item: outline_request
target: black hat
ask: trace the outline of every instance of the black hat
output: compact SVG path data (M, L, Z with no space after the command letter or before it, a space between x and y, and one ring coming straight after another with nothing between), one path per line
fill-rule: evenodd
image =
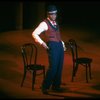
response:
M55 5L49 5L47 9L47 11L49 14L56 13L57 13L57 9Z

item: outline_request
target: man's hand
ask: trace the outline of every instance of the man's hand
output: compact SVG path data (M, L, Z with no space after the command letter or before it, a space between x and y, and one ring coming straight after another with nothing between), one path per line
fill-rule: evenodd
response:
M65 45L63 47L65 52L67 49Z
M65 47L64 50L65 51L68 49Z
M49 49L49 48L45 42L43 42L42 45L45 49Z

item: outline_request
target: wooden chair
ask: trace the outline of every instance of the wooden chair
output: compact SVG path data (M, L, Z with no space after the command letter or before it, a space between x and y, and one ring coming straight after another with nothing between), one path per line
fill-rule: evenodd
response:
M28 72L29 70L32 74L32 91L34 89L35 79L37 75L39 75L43 74L43 78L45 78L45 66L40 64L38 64L36 63L37 59L37 46L36 48L35 44L31 43L25 43L27 44L23 44L21 47L21 52L23 60L24 72L23 79L22 77L21 88L23 85L23 83L26 77L27 70Z
M91 77L91 62L92 62L92 59L91 58L87 58L87 57L80 57L78 56L78 48L77 48L77 44L76 41L74 39L69 39L69 41L65 43L67 47L68 47L69 44L69 46L71 51L71 54L72 54L72 61L73 61L72 82L74 81L74 77L75 77L76 73L80 64L81 65L84 66L86 68L86 81L88 83L88 74L89 74L90 79L92 79L92 77ZM89 72L89 73L88 73Z

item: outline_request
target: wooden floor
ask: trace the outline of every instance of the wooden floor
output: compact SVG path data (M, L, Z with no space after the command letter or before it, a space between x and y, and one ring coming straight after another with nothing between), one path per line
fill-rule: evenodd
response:
M43 77L41 74L41 76L37 76L36 80L35 87L34 91L32 91L31 82L31 78L32 78L30 73L27 74L27 77L24 83L23 87L20 87L21 82L23 74L23 64L20 50L20 46L25 43L30 42L35 43L31 35L33 30L29 29L31 30L12 31L8 32L4 32L0 33L0 98L44 98L48 99L49 98L53 99L55 98L59 99L64 98L99 98L100 96L100 52L99 54L100 48L100 40L98 40L98 37L93 40L93 35L90 34L92 33L80 31L79 30L65 29L62 30L62 40L65 41L71 38L75 39L78 43L78 47L80 54L80 56L84 56L89 57L93 59L92 66L92 75L93 79L88 81L90 82L88 83L86 83L85 74L85 68L81 66L80 66L75 78L75 82L71 82L72 66L71 54L67 51L66 53L65 51L64 62L62 78L62 87L66 88L66 92L64 93L55 93L51 91L49 95L46 95L42 94L41 89L40 89ZM37 63L44 64L46 67L47 70L48 66L48 57L45 49L43 48L39 45L37 45L39 51L38 52L38 59ZM41 37L45 39L41 34Z

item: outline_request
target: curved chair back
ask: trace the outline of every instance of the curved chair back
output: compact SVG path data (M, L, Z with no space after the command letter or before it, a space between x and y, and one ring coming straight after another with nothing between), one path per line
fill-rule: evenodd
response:
M27 43L23 45L22 44L21 49L22 54L24 65L24 67L26 67L32 64L36 64L37 62L36 63L37 59L37 47L32 43Z

